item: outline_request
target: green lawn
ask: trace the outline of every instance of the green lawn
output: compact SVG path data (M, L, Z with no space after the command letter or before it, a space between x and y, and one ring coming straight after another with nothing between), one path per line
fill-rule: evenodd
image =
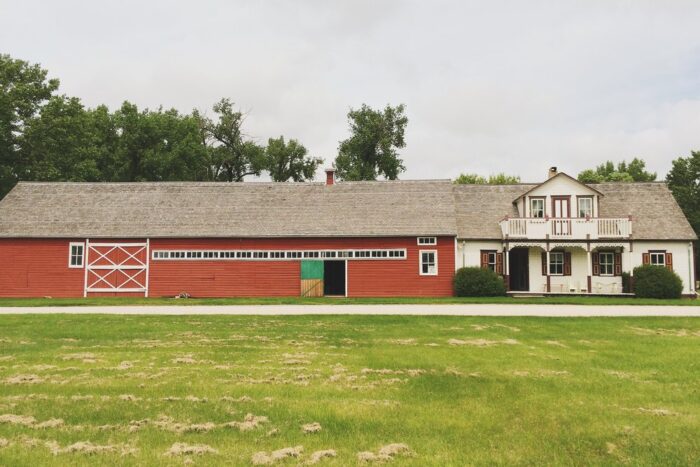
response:
M302 316L284 317L230 316L0 315L0 465L184 465L251 465L254 453L304 446L301 456L278 461L282 466L308 462L316 451L333 449L337 457L323 458L318 465L355 465L360 451L378 454L381 447L401 442L411 450L386 461L397 465L434 466L475 464L580 465L685 465L698 463L700 449L700 318L515 318L356 316ZM210 451L199 455L165 455L194 446ZM303 434L302 425L320 423L319 432Z
M345 304L551 304L574 305L666 305L699 306L700 300L690 299L645 299L630 297L576 296L549 296L547 297L517 298L509 297L444 297L440 298L418 297L374 298L337 298L333 297L309 298L293 297L271 298L195 298L185 299L163 298L107 297L93 298L0 298L0 307L19 306L81 306L170 305L190 306L195 305L271 305L292 304L296 305Z

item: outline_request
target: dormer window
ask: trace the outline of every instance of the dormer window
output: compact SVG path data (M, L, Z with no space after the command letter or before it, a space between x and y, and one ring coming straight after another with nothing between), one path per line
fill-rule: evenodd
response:
M545 198L530 198L530 209L531 217L536 218L544 218L545 214Z
M593 217L593 197L578 197L578 217L583 218L589 217Z

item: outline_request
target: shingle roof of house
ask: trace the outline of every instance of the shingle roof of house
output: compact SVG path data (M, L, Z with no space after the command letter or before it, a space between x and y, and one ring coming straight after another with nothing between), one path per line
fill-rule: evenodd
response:
M319 183L206 183L194 182L158 183L20 183L0 203L0 237L150 238L165 237L284 237L399 236L439 235L456 236L461 239L501 239L499 221L506 216L518 216L513 200L538 184L494 185L454 185L447 180L428 181L342 182L329 187ZM633 238L640 240L695 240L696 236L666 185L662 183L604 183L589 185L603 194L600 200L600 217L624 217L631 215L633 219Z
M590 184L588 186L604 195L600 198L600 217L623 217L632 216L633 226L633 239L642 240L693 240L697 238L692 228L665 183L659 182L649 183L612 183ZM498 223L506 216L519 216L513 201L539 184L517 184L513 185L454 185L458 239L501 239L502 235Z
M449 180L431 181L352 182L326 186L320 183L186 183L19 183L0 203L0 237L219 237L368 236L455 235L454 201Z

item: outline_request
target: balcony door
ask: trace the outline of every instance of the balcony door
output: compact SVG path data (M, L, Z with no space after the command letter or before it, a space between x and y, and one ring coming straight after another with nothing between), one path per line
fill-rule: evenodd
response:
M553 218L552 223L553 235L571 235L570 210L570 197L566 196L552 196L552 212Z

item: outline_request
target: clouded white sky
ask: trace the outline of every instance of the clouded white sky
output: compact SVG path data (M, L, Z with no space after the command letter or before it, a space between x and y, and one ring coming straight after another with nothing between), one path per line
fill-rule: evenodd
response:
M245 131L262 143L281 134L298 140L329 165L336 156L338 141L348 136L346 113L351 107L406 103L409 120L406 148L401 152L408 170L401 178L453 178L461 172L493 173L502 171L521 175L524 181L542 180L551 164L573 174L604 161L642 157L663 179L672 159L700 149L700 0L479 1L304 0L274 1L10 1L0 0L0 52L41 64L61 80L61 92L80 97L88 107L104 103L114 109L127 99L142 107L174 107L184 112L209 109L220 97L229 97L249 113Z

